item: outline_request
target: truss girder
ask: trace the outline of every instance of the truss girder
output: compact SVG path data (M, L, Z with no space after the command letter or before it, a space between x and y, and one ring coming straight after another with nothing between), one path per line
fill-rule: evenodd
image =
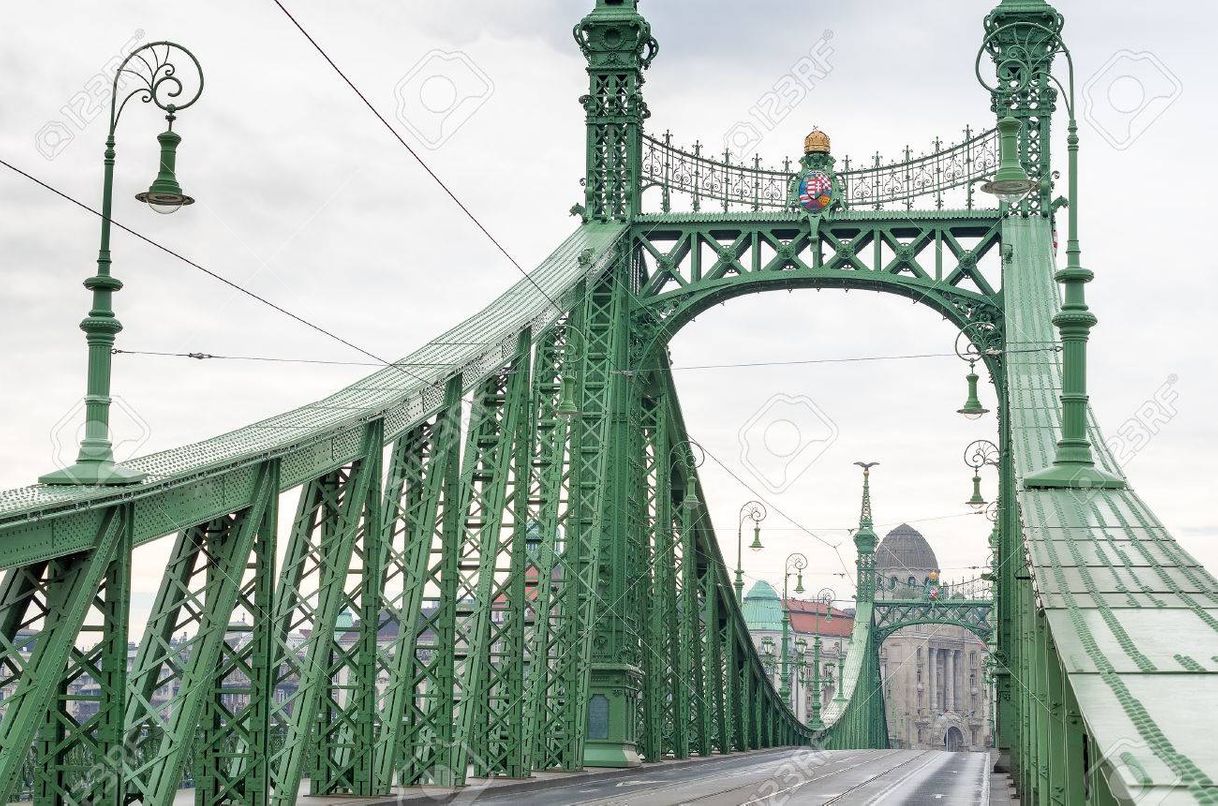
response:
M994 602L990 600L947 599L941 600L884 600L874 602L874 628L880 641L902 628L922 624L940 624L958 626L973 632L981 641L988 643L993 636L992 618L994 609Z
M566 571L560 534L564 532L569 512L570 457L568 445L571 431L569 418L558 416L564 372L575 361L569 333L583 318L577 309L564 324L549 331L538 346L533 381L531 412L534 426L530 473L530 511L535 521L534 544L528 564L534 578L531 602L531 626L526 635L527 656L525 770L561 768L565 744L560 728L564 724L565 680L557 674L564 646L560 642L568 615L561 592Z
M352 763L350 747L368 728L360 723L377 717L360 711L357 703L339 692L350 683L339 672L344 666L349 674L353 659L339 646L340 638L335 633L340 610L353 600L353 591L367 591L362 573L351 573L358 543L367 551L372 533L377 533L383 430L383 421L375 420L365 426L359 456L353 463L304 486L277 587L273 614L275 625L273 666L276 685L294 679L296 688L272 709L271 722L284 735L283 744L270 755L271 803L286 805L296 802L300 784L308 762L314 789L340 786ZM370 776L371 749L366 749L364 775ZM367 580L372 589L380 585L379 576ZM311 748L314 753L312 760L305 755Z
M179 532L132 670L126 706L124 780L128 795L150 804L170 803L175 795L205 700L212 694L216 669L256 534L264 528L278 499L274 469L270 463L261 468L253 502L248 509Z
M400 437L393 447L383 510L382 541L386 551L386 569L387 611L377 624L397 628L396 636L381 653L386 682L379 701L382 718L374 759L377 790L388 791L397 777L406 783L416 770L413 728L416 724L415 648L434 531L447 478L447 465L454 455L451 448L459 438L461 381L454 379L447 384L441 410L434 418Z
M793 217L701 216L678 215L649 216L635 224L633 239L646 267L634 307L669 336L700 311L736 295L770 289L827 288L879 290L894 293L925 303L962 325L978 320L1001 326L1001 298L982 263L1001 243L1001 220L996 213L924 214L851 214L840 220L821 222L814 233L808 221Z
M36 733L45 720L49 704L58 699L67 665L77 637L118 546L130 542L122 536L130 527L130 508L117 506L105 516L93 550L23 567L12 568L6 573L0 595L0 684L15 686L12 694L4 701L0 727L0 800L11 801Z

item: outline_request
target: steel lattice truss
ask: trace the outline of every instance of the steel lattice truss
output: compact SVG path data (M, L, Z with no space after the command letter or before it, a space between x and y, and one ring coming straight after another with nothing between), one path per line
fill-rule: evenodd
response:
M318 402L195 445L131 461L148 479L127 488L35 487L0 492L0 794L47 804L169 804L182 784L194 786L198 803L293 804L305 780L314 795L388 795L397 786L466 784L471 776L511 776L815 742L834 748L887 746L878 645L894 629L920 623L958 624L993 642L999 741L1027 798L1039 802L1110 804L1120 793L1216 795L1203 741L1166 717L1188 679L1202 691L1218 649L1218 582L1183 551L1132 492L1021 491L1020 478L1052 458L1060 378L1052 322L1059 303L1053 279L1051 120L1057 93L1046 76L1024 81L1010 64L1052 65L1062 20L1047 4L1005 2L987 20L987 46L1004 75L992 102L1025 122L1020 154L1043 190L1011 211L975 209L942 210L943 191L978 178L972 143L875 169L906 211L849 209L804 216L779 205L776 187L754 185L776 211L644 215L643 74L658 50L634 0L600 1L575 31L588 65L586 184L581 226L535 271L482 311L399 362ZM999 491L990 600L876 601L872 583L860 587L841 689L817 732L798 721L754 649L719 548L664 348L682 326L707 308L743 294L794 288L888 292L927 306L972 337L999 394ZM146 628L130 624L133 551L156 539L174 544ZM857 579L874 580L874 548L859 544ZM1164 647L1163 625L1182 630L1202 648ZM1115 473L1115 459L1101 448L1098 460Z
M873 628L875 632L874 640L881 642L895 632L909 626L932 624L956 626L969 630L987 644L993 637L992 616L995 602L988 600L949 599L940 601L924 599L875 601Z

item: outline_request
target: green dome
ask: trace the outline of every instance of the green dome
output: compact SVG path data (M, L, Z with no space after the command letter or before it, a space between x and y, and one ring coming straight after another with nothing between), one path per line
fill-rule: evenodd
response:
M782 607L780 599L774 588L766 581L760 580L744 595L742 611L749 631L780 631L782 627Z

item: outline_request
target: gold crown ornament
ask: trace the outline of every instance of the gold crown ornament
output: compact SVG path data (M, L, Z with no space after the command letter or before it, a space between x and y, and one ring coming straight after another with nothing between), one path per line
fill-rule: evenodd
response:
M830 153L830 138L826 133L815 127L812 132L805 138L805 154L820 153Z

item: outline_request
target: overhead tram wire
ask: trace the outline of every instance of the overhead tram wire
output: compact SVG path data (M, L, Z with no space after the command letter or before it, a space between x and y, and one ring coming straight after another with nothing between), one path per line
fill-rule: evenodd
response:
M892 355L810 359L768 362L747 362L700 366L668 368L670 372L689 370L747 368L816 364L834 364L885 361L912 360L943 357L957 357L953 354L936 354ZM200 352L177 352L122 350L113 350L114 354L188 358L200 360L210 359L309 364L326 364L350 366L383 366L366 362L355 362L335 361L307 358L213 354ZM1006 353L1021 352L1057 351L1058 348L1043 348L1043 350L1006 351ZM395 366L442 366L431 364L408 364L398 361ZM624 374L634 374L628 370L620 370Z
M112 225L246 296L311 329L377 362L374 366L391 367L397 369L417 381L431 385L429 381L391 362L315 323L285 308L188 258L180 253L119 222L112 217L110 221ZM102 217L101 212L61 190L17 167L0 157L0 164L30 181L95 216Z
M560 316L567 312L541 287L456 194L435 172L384 117L319 44L279 0L272 0L284 14L397 141L409 153L460 209L491 242L512 264L523 277L553 306Z
M774 512L823 545L833 550L844 570L849 574L850 569L842 557L840 550L840 543L836 544L830 542L803 526L791 516L774 504L744 480L716 456L699 443L699 447L706 456L710 458L738 483Z

